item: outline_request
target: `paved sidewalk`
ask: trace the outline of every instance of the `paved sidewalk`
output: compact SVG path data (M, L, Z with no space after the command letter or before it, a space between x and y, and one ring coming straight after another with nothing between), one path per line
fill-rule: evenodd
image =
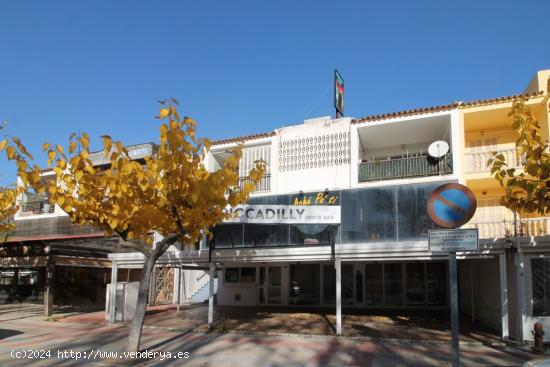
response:
M189 352L189 358L161 360L166 354L155 359L143 360L116 358L94 359L90 351L123 352L129 327L120 324L112 326L95 323L46 322L37 317L28 318L3 321L0 325L0 366L75 366L83 365L106 366L114 365L165 366L214 366L218 367L307 366L415 366L434 367L448 365L450 350L448 342L417 341L413 342L379 339L322 336L286 335L279 336L248 333L203 333L184 328L145 327L141 347L151 351L175 354ZM470 342L461 344L462 366L519 366L536 356L512 348L503 346L491 347L478 342ZM50 350L52 355L47 359L11 359L10 352L29 350ZM86 357L91 359L58 358L58 351L87 352Z

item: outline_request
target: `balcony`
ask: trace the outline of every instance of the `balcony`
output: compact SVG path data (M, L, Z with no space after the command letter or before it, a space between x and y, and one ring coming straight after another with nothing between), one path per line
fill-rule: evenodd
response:
M254 188L253 193L266 192L270 192L271 175L266 173L256 185L255 190ZM239 180L239 187L242 188L247 183L252 183L252 179L248 177L241 177Z
M432 164L428 162L428 156L423 154L421 155L383 160L378 160L370 162L364 162L359 164L359 182L365 182L387 180L419 177L434 176L452 173L452 154L448 154L438 163Z
M19 216L23 217L24 216L29 216L43 214L52 214L55 210L55 206L50 204L48 199L43 199L41 200L31 201L27 201L20 204L20 212Z
M478 230L480 239L486 239L503 238L514 235L514 222L511 220L503 220L499 221L489 221L474 223L469 223L462 228L477 228ZM518 220L518 234L520 237L543 236L547 235L550 228L550 217L542 217L540 218L525 218Z
M487 166L487 162L491 157L490 151L486 151L482 152L471 152L465 154L466 162L465 173L472 173L489 172L490 168ZM504 155L509 168L516 168L521 167L521 158L519 154L515 148L511 148L507 149L497 149L496 152Z

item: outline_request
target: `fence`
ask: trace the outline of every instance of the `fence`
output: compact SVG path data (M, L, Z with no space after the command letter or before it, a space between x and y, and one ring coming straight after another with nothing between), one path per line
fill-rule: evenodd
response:
M452 173L452 154L448 154L438 162L430 162L428 155L420 155L391 159L360 163L359 168L359 182L384 180L417 177L421 177Z

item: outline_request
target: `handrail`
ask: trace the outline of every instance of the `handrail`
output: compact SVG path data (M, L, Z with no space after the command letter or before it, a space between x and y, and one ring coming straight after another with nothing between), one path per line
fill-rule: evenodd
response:
M363 162L359 164L359 182L384 180L404 178L433 176L441 174L448 174L453 173L452 154L448 154L442 159L434 164L428 161L429 157L424 154L419 154L406 157L382 160L377 160L369 162Z

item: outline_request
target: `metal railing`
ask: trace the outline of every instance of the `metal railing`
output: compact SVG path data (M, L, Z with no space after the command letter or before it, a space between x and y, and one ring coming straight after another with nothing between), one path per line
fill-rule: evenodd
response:
M465 172L468 173L489 172L490 168L487 166L487 162L491 157L491 151L487 151L483 152L465 153L466 163ZM518 152L515 148L510 148L508 149L497 149L496 152L504 155L507 164L509 168L516 168L521 166L521 157Z
M442 174L451 174L453 169L452 162L452 154L448 154L437 163L433 164L429 163L427 155L421 155L399 158L383 160L378 160L370 162L363 162L359 164L359 182L384 180L404 178L432 176Z
M41 214L52 214L55 210L55 206L51 204L48 199L37 201L27 201L20 204L21 209L20 212L20 216L25 216Z
M514 236L514 220L502 220L500 221L486 221L474 223L469 223L464 226L464 228L477 228L478 230L480 239L487 239L502 238ZM540 218L523 218L518 220L518 234L520 237L543 236L548 235L550 228L550 217L542 217Z
M271 175L266 173L256 185L255 190L252 192L263 192L270 191ZM248 177L241 177L239 180L239 187L241 188L247 183L252 183L252 179Z

